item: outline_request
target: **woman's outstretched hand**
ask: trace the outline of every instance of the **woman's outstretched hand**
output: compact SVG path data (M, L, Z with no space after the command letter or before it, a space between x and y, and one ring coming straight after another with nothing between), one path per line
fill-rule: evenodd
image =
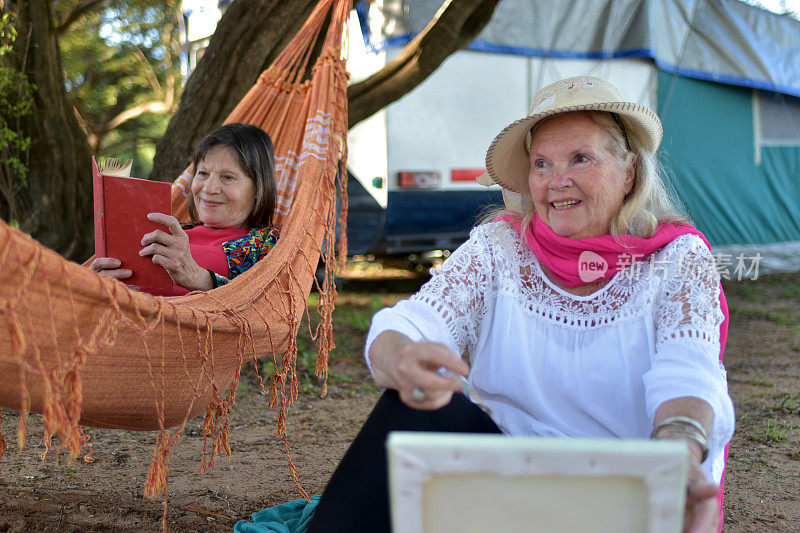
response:
M213 285L208 271L197 264L191 254L188 236L175 217L161 213L148 213L148 219L167 227L169 231L157 230L144 235L141 242L144 247L139 253L140 256L151 256L154 263L163 267L175 283L190 290L210 290Z
M701 470L699 461L694 454L690 453L690 460L688 472L688 482L683 531L685 533L717 533L719 526L719 509L717 499L719 487L706 481L705 477Z
M457 374L468 376L469 366L444 344L428 342L414 342L406 336L394 331L386 331L377 337L370 348L370 357L377 386L396 389L399 393L401 400L409 406L417 409L432 410L441 408L449 403L453 393L461 391L461 386L453 378L444 376L438 370L444 367Z

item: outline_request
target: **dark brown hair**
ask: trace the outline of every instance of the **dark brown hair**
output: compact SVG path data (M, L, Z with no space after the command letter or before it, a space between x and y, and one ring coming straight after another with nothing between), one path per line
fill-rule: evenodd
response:
M275 207L276 187L273 143L268 134L256 126L247 124L231 123L220 127L207 135L201 140L194 153L193 164L195 169L213 147L222 146L229 148L233 153L239 165L253 181L256 187L255 202L247 221L248 228L257 228L270 226ZM189 195L189 213L193 223L200 224L192 195Z

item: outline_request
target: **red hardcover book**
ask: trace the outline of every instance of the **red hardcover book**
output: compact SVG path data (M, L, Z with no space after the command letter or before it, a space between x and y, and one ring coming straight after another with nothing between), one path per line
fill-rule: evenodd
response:
M122 267L133 271L132 277L122 280L125 284L150 288L167 289L172 287L172 281L164 268L153 263L150 256L139 256L139 252L143 247L140 242L144 235L156 229L166 230L165 226L149 221L146 215L151 212L171 213L170 183L133 178L122 175L130 172L130 165L122 166L112 163L100 171L93 156L92 161L93 173L94 215L95 237L95 257L117 257L122 263Z

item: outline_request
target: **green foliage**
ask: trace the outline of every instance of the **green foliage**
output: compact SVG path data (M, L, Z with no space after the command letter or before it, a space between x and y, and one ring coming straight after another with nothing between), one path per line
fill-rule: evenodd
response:
M345 309L340 311L337 319L337 323L347 325L358 331L366 333L370 327L372 314L359 309Z
M796 280L788 283L784 289L782 297L786 299L795 300L800 299L800 281Z
M782 393L775 396L776 402L773 406L773 410L778 412L796 415L800 415L800 394L793 395L786 393Z
M787 430L796 428L795 426L783 424L778 419L768 419L763 421L763 431L757 432L749 436L750 439L759 443L769 445L781 443L787 441Z
M11 214L14 197L21 188L27 187L27 169L24 158L30 144L30 139L21 134L19 119L30 113L33 102L32 94L35 89L29 82L25 75L9 64L7 57L11 55L17 35L14 26L14 14L9 12L0 15L0 186L4 200L3 204L9 206L9 213L4 213L7 217Z
M730 307L730 311L738 316L764 320L783 326L791 326L796 324L796 320L790 315L791 310L775 310L760 308L749 308L733 304Z
M369 305L370 305L371 314L373 315L384 308L386 305L382 298L378 295L373 295L370 299Z
M0 56L5 55L11 52L17 34L15 29L13 23L15 17L13 13L9 12L0 15Z
M165 130L180 91L179 42L178 20L180 16L179 2L172 0L109 0L98 10L86 12L76 19L59 37L66 89L81 118L92 145L100 154L134 160L134 175L143 176L149 172L155 146ZM56 22L68 20L71 12L80 6L79 0L61 0L55 3L54 11Z

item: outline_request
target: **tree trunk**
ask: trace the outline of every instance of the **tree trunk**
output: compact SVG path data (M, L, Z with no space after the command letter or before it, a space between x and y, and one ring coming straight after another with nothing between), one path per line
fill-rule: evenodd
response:
M237 0L231 4L221 19L207 49L186 84L178 111L171 120L159 144L150 178L164 181L172 181L189 165L195 146L206 133L220 125L256 81L260 73L267 68L300 28L317 4L317 0Z
M21 211L27 215L21 222L21 229L52 249L71 259L82 261L92 254L93 247L92 202L90 154L85 133L81 130L65 92L62 65L48 2L44 0L13 0L6 7L17 15L15 24L18 34L12 57L16 67L27 75L31 83L35 84L33 111L21 120L22 135L30 137L28 186L20 199Z

